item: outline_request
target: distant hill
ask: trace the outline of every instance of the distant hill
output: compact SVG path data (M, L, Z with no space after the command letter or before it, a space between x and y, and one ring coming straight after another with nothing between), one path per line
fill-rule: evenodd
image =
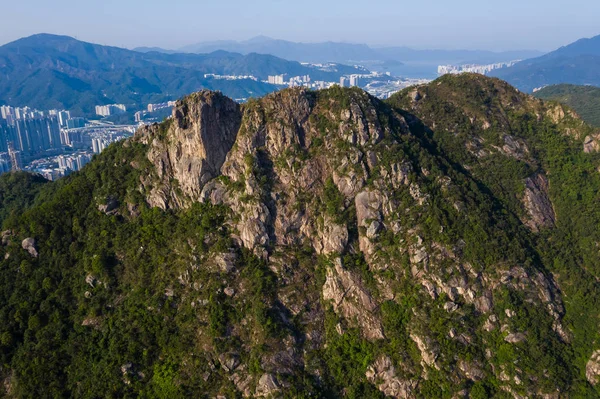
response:
M553 100L569 106L575 110L583 120L595 126L600 127L600 88L592 86L581 86L566 84L562 84L547 87L535 93L534 96L546 100Z
M79 41L70 37L45 34L40 34L18 40L0 47L0 103L16 106L29 106L41 109L62 108L70 109L83 114L91 113L96 104L124 103L134 108L147 103L172 99L203 88L220 91L234 98L245 98L263 95L278 89L274 86L252 80L220 80L203 77L208 73L223 75L253 75L262 80L273 74L310 75L313 79L336 81L342 73L358 72L354 68L341 66L335 71L322 71L269 55L250 54L244 55L221 51L205 54L167 54L154 51L145 53L114 47L103 46Z
M533 50L523 50L500 52L496 52L481 50L418 50L406 47L387 47L378 49L378 53L385 59L403 60L407 62L429 62L437 65L442 64L488 64L525 59L538 56L543 53Z
M168 54L173 54L178 52L174 50L170 50L158 47L137 47L132 49L134 51L145 53L154 52L156 52Z
M524 91L531 92L536 88L551 85L565 83L580 85L600 85L600 35L589 39L582 39L543 56L523 61L509 68L495 71L491 75L505 80Z
M181 52L203 53L222 50L245 54L254 52L264 54L269 54L286 59L307 62L322 63L326 62L359 63L375 70L389 71L393 74L403 76L432 78L437 77L437 66L443 64L459 64L472 63L485 64L517 60L540 56L542 52L525 50L521 51L497 52L474 50L418 50L405 47L386 47L376 48L363 44L342 43L336 42L310 43L299 43L260 36L246 41L227 41L203 42L181 48Z
M236 42L232 41L203 42L181 48L182 51L196 53L203 53L222 50L246 54L250 53L271 54L275 56L290 60L294 60L302 62L346 62L352 60L356 61L363 60L375 60L379 59L379 54L368 46L363 44L356 44L329 42L317 43L298 43L289 41L273 39L264 36L260 36L249 40Z

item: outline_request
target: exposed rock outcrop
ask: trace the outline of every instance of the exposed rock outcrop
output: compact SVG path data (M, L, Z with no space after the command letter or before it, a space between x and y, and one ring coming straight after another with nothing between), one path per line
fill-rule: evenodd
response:
M147 156L154 165L161 183L157 185L150 182L144 182L151 187L152 192L148 199L151 205L163 208L178 206L187 203L187 199L198 200L205 184L220 174L220 170L236 139L242 117L239 104L219 93L206 91L193 94L183 101L178 101L173 110L173 114L166 126L159 127L156 125L138 130L136 139L152 146ZM172 185L173 178L177 183L176 187Z
M600 139L600 135L595 135L591 136L591 135L585 137L583 147L585 153L599 152L600 148L600 144L599 139Z
M115 213L119 206L119 200L112 196L110 196L105 199L104 203L98 205L98 210L108 215Z
M532 231L537 232L544 228L550 228L554 226L556 221L556 217L554 209L549 197L549 191L548 180L544 174L539 173L525 180L525 192L523 200L525 208L528 213L528 217L524 222Z
M388 356L381 356L367 369L366 376L371 383L376 385L378 389L388 397L400 399L409 399L417 397L414 392L417 385L417 381L412 380L402 380L398 378L396 369Z
M319 380L322 370L306 364L309 351L326 349L330 340L341 339L355 328L363 339L373 342L386 339L383 326L390 308L418 302L402 312L407 334L421 359L396 367L389 356L380 356L367 370L366 378L387 396L402 398L419 396L419 382L436 372L452 381L494 378L513 384L520 377L487 365L492 356L488 338L499 333L511 344L525 345L527 334L510 330L509 323L518 319L517 313L496 310L497 301L508 289L524 302L541 305L561 342L569 342L569 332L560 324L565 311L553 278L522 258L507 266L505 259L496 259L493 265L473 248L473 236L459 237L465 231L457 218L471 227L471 213L476 207L468 190L478 187L468 174L455 169L445 160L428 154L433 145L426 134L412 134L404 118L391 108L382 112L376 100L358 91L349 91L343 101L298 89L282 91L240 106L205 91L179 102L169 123L142 129L135 139L149 145L148 158L156 168L157 174L141 178L141 189L150 205L165 208L185 208L196 200L222 206L228 213L223 225L231 234L230 247L242 247L261 257L278 282L273 298L265 304L281 325L302 324L302 332L292 338L279 338L259 360L262 375L249 375L244 356L213 355L215 366L226 370L229 381L244 395L269 396L285 389L289 376L305 366ZM165 297L183 302L204 292L203 283L192 279L194 269L219 273L220 285L216 292L228 303L248 303L249 287L240 248L222 249L187 260L190 270L179 274L180 286L166 288ZM538 173L525 181L524 222L534 231L555 226L556 219L544 173ZM473 136L466 148L482 163L498 155L534 165L527 140L512 134L498 137L500 141ZM437 334L427 331L437 310L454 325L442 336L457 345L478 347L467 360L449 353ZM257 334L241 335L254 322L250 313L226 328L226 333L250 347ZM324 315L333 311L339 322L334 329L323 330ZM494 134L490 118L472 117L472 122ZM432 97L418 89L412 102L416 108ZM199 312L210 304L206 298L191 302ZM343 263L351 258L361 269ZM439 205L451 200L447 209Z
M439 355L440 350L438 344L432 340L428 337L413 333L409 336L416 344L418 348L421 353L422 362L423 366L436 367L434 368L439 369L439 366L436 361Z
M384 339L383 329L380 320L374 313L377 306L372 297L369 293L355 277L348 271L344 269L340 258L334 260L334 266L329 268L327 271L326 281L323 287L323 299L332 301L334 310L346 319L350 321L356 321L363 334L368 340Z
M586 365L586 377L590 384L596 386L600 381L600 350L596 350L592 355Z
M276 392L280 391L279 383L276 377L272 374L266 373L261 376L257 384L256 389L255 395L258 397L270 397L270 395L274 395Z

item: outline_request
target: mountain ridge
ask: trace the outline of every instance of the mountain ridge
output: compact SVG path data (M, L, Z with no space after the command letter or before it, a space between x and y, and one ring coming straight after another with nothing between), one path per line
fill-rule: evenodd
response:
M178 101L169 120L141 128L132 139L112 145L78 173L41 188L14 175L0 177L0 193L6 198L0 259L0 336L3 388L12 397L46 393L55 396L184 396L436 398L468 397L596 396L600 373L598 251L600 215L595 204L600 180L599 132L583 123L567 106L537 100L496 79L470 74L442 77L431 84L410 88L383 102L358 89L334 88L316 92L290 88L240 105L220 93L200 91ZM32 198L14 198L11 185L33 186Z
M266 79L269 74L311 75L316 79L335 81L343 74L357 70L351 67L340 66L342 72L328 72L306 67L296 62L288 61L273 56L253 54L245 55L223 52L208 54L164 54L156 52L143 53L114 47L102 46L84 42L65 36L41 34L18 40L0 47L0 71L3 77L0 81L0 102L7 105L20 106L29 106L41 109L68 108L78 113L93 114L94 106L113 103L121 103L140 108L149 103L174 99L202 88L220 90L235 98L246 98L264 94L276 90L275 86L249 79L233 81L204 78L206 74L233 75L254 75L260 79Z
M548 85L561 84L590 85L600 85L600 74L597 69L600 64L600 35L587 39L582 39L537 58L526 60L504 69L492 71L490 75L498 77L507 81L523 91L530 92Z
M403 46L370 46L366 44L349 43L332 41L311 43L295 42L267 37L257 37L246 40L234 41L201 42L197 44L181 47L180 50L195 52L203 52L209 49L215 50L220 49L234 51L242 53L254 52L264 52L275 55L279 54L282 58L303 61L321 62L334 61L342 62L351 60L358 61L390 60L403 61L467 62L471 61L489 63L512 60L522 58L529 58L535 55L541 55L540 51L530 50L525 50L498 52L478 50L447 50L435 49L421 50ZM327 58L320 55L308 55L311 48L318 53L319 47L335 48L337 45L341 51L336 51ZM296 48L299 54L287 53L281 53L277 50L276 45L291 48ZM263 46L261 51L254 49L253 44Z

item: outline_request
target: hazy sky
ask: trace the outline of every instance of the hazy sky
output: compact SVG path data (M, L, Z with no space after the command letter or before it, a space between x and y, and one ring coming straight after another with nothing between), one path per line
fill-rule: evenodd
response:
M175 48L203 41L232 39L237 40L263 35L289 40L311 42L328 40L365 43L373 45L404 45L417 48L459 48L501 50L520 49L550 50L578 39L600 34L600 1L596 0L372 0L299 0L143 0L43 0L7 1L1 6L0 43L5 43L21 37L43 32L70 35L82 40L125 47L156 46Z

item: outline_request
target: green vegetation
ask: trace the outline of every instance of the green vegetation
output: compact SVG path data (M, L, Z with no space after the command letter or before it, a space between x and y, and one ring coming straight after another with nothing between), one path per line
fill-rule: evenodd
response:
M226 199L218 204L190 202L187 207L161 210L146 205L151 182L159 180L147 156L149 148L134 140L112 145L79 172L52 184L23 173L0 176L0 217L7 241L0 248L0 380L8 397L243 397L277 385L276 398L384 398L383 387L406 390L418 398L451 398L464 390L471 398L529 396L559 392L566 397L598 397L598 391L585 378L586 363L600 344L599 225L600 154L582 152L582 138L594 130L569 115L556 119L556 104L545 105L494 79L466 75L443 77L431 85L407 89L384 104L358 90L335 89L306 94L312 113L294 125L273 98L305 94L291 91L251 103L238 150L231 153L229 168L245 176L220 176L215 183ZM557 222L534 231L525 224L531 214L523 200L526 178L540 174L548 178L547 194ZM243 244L257 227L264 227L270 241L247 249ZM169 140L171 121L166 121L156 131L156 140ZM34 237L37 258L21 247L23 238ZM117 202L117 209L104 213L98 205ZM182 196L182 187L174 181L166 189ZM350 191L370 193L357 200Z
M197 91L202 88L218 91L237 99L261 96L276 90L276 86L253 80L229 80L204 78L206 72L223 75L253 75L265 80L268 75L285 74L292 76L308 75L317 80L336 81L344 74L356 72L355 68L345 67L351 71L330 72L304 66L299 63L263 54L252 54L244 55L232 53L198 54L168 54L156 52L146 53L82 42L70 37L40 34L18 40L0 47L0 72L7 78L0 81L0 103L16 106L29 106L40 109L68 109L77 114L94 116L94 105L118 103L126 104L130 109L140 110L148 103L164 102ZM123 122L123 115L110 119ZM71 68L61 68L64 63Z
M528 356L511 352L503 343L499 350L505 361L511 359L535 359L529 366L533 370L541 364L551 364L557 371L557 377L571 373L571 378L576 381L582 378L581 374L600 337L597 326L600 313L599 287L595 277L598 273L599 255L593 243L600 241L600 212L597 206L597 189L600 185L600 177L597 172L600 155L583 153L582 142L574 138L589 135L594 130L568 115L555 123L547 117L540 121L532 117L532 112L545 113L543 106L522 96L519 108L505 108L506 97L513 96L513 89L503 82L473 76L443 77L440 84L419 88L426 99L411 105L408 89L391 100L394 105L405 110L405 115L423 135L431 137L437 147L452 163L467 167L480 186L501 200L494 206L506 208L503 212L523 218L527 215L522 201L524 179L538 172L548 175L550 189L549 193L557 219L556 227L545 229L539 234L527 237L516 232L519 242L526 244L549 272L555 276L557 283L567 298L565 322L573 333L573 349L559 349L560 344L541 334L534 340L545 345L544 352L552 355L547 357L532 353ZM498 138L507 133L526 144L529 150L522 159L498 152ZM531 320L542 320L539 314L520 300L512 298L513 306L525 312L524 321L531 331ZM475 149L463 145L478 137L480 145ZM584 383L578 382L571 388L575 392L583 389ZM479 127L483 121L491 121L489 129ZM537 333L543 334L543 324L536 328ZM469 123L469 118L477 119L480 123ZM555 105L549 104L550 113ZM435 129L428 128L435 123Z
M580 86L565 84L560 84L546 87L534 93L535 97L545 100L552 100L571 107L585 121L593 126L600 127L600 88L593 86Z

